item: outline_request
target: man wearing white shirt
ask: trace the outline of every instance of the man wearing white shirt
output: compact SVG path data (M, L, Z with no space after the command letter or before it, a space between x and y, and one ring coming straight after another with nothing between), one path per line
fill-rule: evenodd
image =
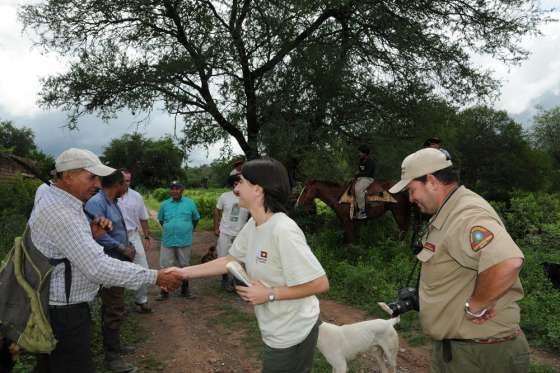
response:
M132 243L136 251L134 259L134 263L139 265L145 268L149 268L145 252L150 249L150 242L148 222L149 216L144 203L143 197L137 192L130 187L132 177L132 173L128 170L122 170L124 177L124 181L128 188L126 192L118 200L118 205L122 212L127 230L129 242ZM147 286L142 286L136 291L135 298L135 303L138 307L138 312L143 313L151 313L152 309L148 306Z
M227 182L232 190L224 193L219 197L216 207L214 217L214 234L218 236L217 249L217 257L227 256L230 248L236 236L246 223L250 214L247 209L239 207L239 197L233 190L235 186L240 180L239 175L230 175ZM227 290L233 290L232 281L225 273L222 277L222 287Z

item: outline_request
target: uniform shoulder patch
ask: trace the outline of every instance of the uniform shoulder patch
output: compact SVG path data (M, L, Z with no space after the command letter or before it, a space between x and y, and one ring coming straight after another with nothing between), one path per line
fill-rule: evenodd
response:
M491 231L484 227L480 226L475 226L471 228L469 236L471 249L474 251L478 251L483 248L489 243L491 242L494 237L494 235Z

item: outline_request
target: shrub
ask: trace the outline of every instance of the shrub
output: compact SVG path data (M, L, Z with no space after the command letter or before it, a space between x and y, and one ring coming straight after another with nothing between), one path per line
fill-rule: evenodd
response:
M150 193L157 201L161 202L165 200L170 197L169 190L169 188L157 188Z
M502 217L509 232L514 239L519 239L524 238L528 235L540 234L544 231L554 229L551 225L556 225L556 232L560 231L558 224L560 224L560 194L538 193L524 193L518 192L511 198L509 208L503 204L495 206Z
M0 184L0 205L2 209L0 213L0 258L3 258L7 252L12 247L14 238L22 234L34 204L34 198L35 192L40 183L39 181L18 176L15 180Z

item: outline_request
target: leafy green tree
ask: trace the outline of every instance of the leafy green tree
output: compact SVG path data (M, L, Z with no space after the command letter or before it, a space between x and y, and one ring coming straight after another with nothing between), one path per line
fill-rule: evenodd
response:
M541 110L538 115L537 114L533 120L534 124L532 130L531 137L535 148L540 150L546 154L550 159L552 164L549 176L550 188L552 191L556 191L560 190L560 105L547 111Z
M230 173L233 168L231 160L222 158L214 160L211 164L203 165L196 167L186 167L185 172L186 184L190 187L223 187L227 186L227 179Z
M11 121L0 121L0 147L10 151L12 154L24 157L29 157L33 152L37 150L34 137L35 137L32 129L24 127L20 128L15 127Z
M543 150L552 156L557 165L560 165L560 105L547 111L541 110L539 114L534 117L534 125L532 129L532 136L535 147Z
M0 151L12 154L18 156L30 159L34 161L34 165L38 172L42 174L41 176L46 177L53 168L54 170L54 160L51 156L44 153L38 149L35 143L35 136L33 130L26 127L18 128L14 126L13 122L9 121L0 121Z
M459 113L457 117L454 142L455 146L452 155L453 161L460 166L462 181L469 187L493 200L508 200L513 190L536 191L542 188L546 181L546 176L550 170L537 153L529 145L528 139L521 126L508 116L506 112L494 110L484 106L467 109Z
M182 178L184 173L182 168L182 164L185 158L185 154L175 143L171 137L167 136L157 140L147 139L142 134L136 133L124 135L120 138L112 140L110 144L105 148L101 158L106 162L113 167L129 169L134 175L133 179L134 183L148 187L165 186L173 180Z
M278 94L291 95L294 106L286 110L298 118L299 127L317 128L326 124L329 129L337 128L343 118L348 124L344 131L354 131L372 123L383 123L394 108L405 109L412 94L397 94L410 87L423 86L436 89L459 102L486 95L495 88L495 81L484 71L471 63L469 52L494 56L506 62L515 62L527 56L515 42L522 35L536 32L536 25L544 19L533 0L439 0L419 2L406 0L332 0L280 1L236 0L229 2L205 0L116 1L108 0L49 0L23 7L20 15L26 27L39 31L39 45L71 58L69 71L48 78L44 81L41 103L47 107L60 107L71 112L69 125L75 126L80 115L97 112L106 120L122 109L151 110L155 103L162 103L169 113L185 117L185 144L189 146L233 137L250 159L259 153L259 134L269 125L267 109L284 103L273 101ZM292 71L299 70L295 84L285 83ZM336 98L344 94L343 106L337 105ZM312 105L309 111L303 105Z

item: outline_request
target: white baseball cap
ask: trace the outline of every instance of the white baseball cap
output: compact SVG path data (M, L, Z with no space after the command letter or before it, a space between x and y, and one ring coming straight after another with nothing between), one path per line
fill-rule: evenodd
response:
M88 150L75 148L71 148L66 150L57 157L55 163L56 172L59 172L77 169L84 169L98 176L107 176L113 173L116 169L103 165L99 158L92 152Z
M452 163L441 150L432 148L424 148L409 155L403 160L401 168L401 180L389 189L389 192L394 194L399 192L406 188L411 181L415 179L435 172L442 169L452 166Z

